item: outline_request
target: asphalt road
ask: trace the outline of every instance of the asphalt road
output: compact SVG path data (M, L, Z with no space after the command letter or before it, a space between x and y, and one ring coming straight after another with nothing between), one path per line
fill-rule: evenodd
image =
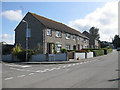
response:
M87 59L92 61L81 63L63 64L42 65L24 65L10 64L6 64L6 63L2 65L3 72L2 77L2 88L118 88L118 82L120 79L119 77L118 79L118 53L117 51L113 51L113 52L107 55L102 56L95 58ZM119 53L120 55L120 52Z

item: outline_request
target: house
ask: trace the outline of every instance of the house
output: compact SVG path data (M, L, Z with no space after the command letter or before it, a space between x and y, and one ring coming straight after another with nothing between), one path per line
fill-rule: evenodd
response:
M99 40L95 39L92 35L89 35L91 34L86 31L85 31L81 34L83 34L89 38L89 48L98 48L99 46Z
M68 50L79 50L83 48L88 48L89 46L89 38L84 35L78 31L64 24L47 18L30 12L28 12L23 19L18 25L15 29L15 44L22 44L20 45L24 48L26 48L26 23L22 22L23 20L27 21L28 25L28 27L30 30L31 37L28 38L28 47L31 49L36 49L38 46L40 49L42 54L50 53L54 53L55 49L58 52L60 52L62 48L64 48Z

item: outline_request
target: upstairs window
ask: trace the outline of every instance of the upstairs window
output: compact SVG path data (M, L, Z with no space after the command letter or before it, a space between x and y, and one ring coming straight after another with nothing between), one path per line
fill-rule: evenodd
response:
M62 37L62 33L60 31L56 31L56 37Z
M73 36L73 40L76 40L76 36L74 34Z
M85 41L84 40L81 36L81 42Z
M51 36L52 34L52 30L51 29L47 29L47 36Z
M80 40L80 37L78 35L77 40Z
M66 33L66 39L70 39L70 34Z

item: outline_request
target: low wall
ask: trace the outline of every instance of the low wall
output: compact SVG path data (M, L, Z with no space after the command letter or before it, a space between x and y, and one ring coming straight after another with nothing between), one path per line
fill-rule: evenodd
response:
M89 52L88 54L87 52L87 58L92 58L93 56L93 52Z
M11 62L12 60L12 55L8 54L10 55L2 55L2 61L4 61Z
M62 53L58 54L48 54L48 58L46 54L44 54L32 55L31 59L29 60L32 61L36 62L49 61L66 61L67 60L67 56L66 53Z
M67 61L67 54L65 53L61 53L59 54L49 54L49 59L48 57L49 61Z
M84 54L86 53L75 53L75 58L76 60L79 56L80 59L91 58L94 56L93 53L94 52L90 52L88 53Z
M85 57L85 53L75 53L75 58L76 60L79 56L80 59L84 59Z
M46 55L44 54L40 54L36 55L32 55L31 59L29 60L32 61L46 61Z

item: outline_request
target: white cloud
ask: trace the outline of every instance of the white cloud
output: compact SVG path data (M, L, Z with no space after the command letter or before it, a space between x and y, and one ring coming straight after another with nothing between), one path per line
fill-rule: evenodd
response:
M94 26L98 28L99 28L100 38L100 40L106 41L110 41L112 40L111 37L113 38L115 34L118 34L118 2L108 2L101 8L97 8L94 12L90 13L87 15L86 15L84 19L79 19L72 21L69 22L69 26L70 26L81 31L82 33L84 30L88 30L87 31L91 28L90 27Z
M7 10L9 11L5 11L0 14L10 20L15 21L20 21L22 19L23 15L22 14L22 10L16 10L18 11L11 10Z
M4 41L8 44L14 44L15 36L11 34L2 34L4 35L0 35L1 36L0 39L1 37L3 42Z

